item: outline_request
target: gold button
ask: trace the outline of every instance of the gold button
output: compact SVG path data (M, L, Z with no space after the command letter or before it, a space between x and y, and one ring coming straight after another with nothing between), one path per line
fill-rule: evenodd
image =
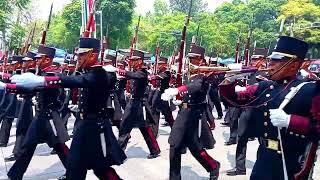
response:
M271 84L270 89L274 89L274 86L272 85Z
M266 97L270 97L270 94L266 94Z
M269 135L266 133L264 133L264 136L267 137Z
M298 134L294 134L298 137L300 135Z
M268 116L268 112L264 112L264 116Z
M269 124L266 122L264 122L264 126L267 126Z
M293 135L293 132L290 132L291 135Z
M303 135L301 135L301 138L305 138L305 136Z

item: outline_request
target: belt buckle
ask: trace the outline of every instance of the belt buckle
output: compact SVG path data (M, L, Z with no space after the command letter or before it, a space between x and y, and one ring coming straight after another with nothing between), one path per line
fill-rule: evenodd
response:
M188 108L188 104L186 103L182 103L182 108L187 109Z
M270 149L277 151L278 151L278 141L272 140L271 139L267 139L268 145L267 143L267 148Z

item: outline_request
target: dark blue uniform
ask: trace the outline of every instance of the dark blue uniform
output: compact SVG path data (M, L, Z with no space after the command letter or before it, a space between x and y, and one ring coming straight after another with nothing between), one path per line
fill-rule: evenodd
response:
M62 121L58 111L60 104L58 100L59 90L57 89L37 89L36 97L38 101L36 108L35 116L32 121L27 131L20 150L18 158L11 168L8 173L8 177L12 179L22 179L23 175L27 169L32 157L38 143L42 143L45 142L56 151L60 159L64 166L66 166L66 158L68 150L67 146L64 144L69 138L67 131ZM7 91L21 94L34 92L34 91L27 89L22 88L15 85L7 84ZM43 75L52 75L52 72L42 72ZM47 68L48 71L52 70L52 68Z
M160 153L160 149L152 130L150 123L146 120L152 120L152 115L151 111L150 106L146 101L145 92L146 92L146 88L148 84L148 76L147 71L145 69L134 72L126 71L119 72L120 74L126 77L130 81L131 91L130 90L131 95L125 109L120 128L118 141L123 150L126 148L132 128L138 127L144 138L150 151L150 155L157 155ZM146 118L144 118L144 114L143 108L145 107Z
M181 154L184 148L188 148L193 156L198 160L205 169L209 172L218 171L219 167L219 163L208 155L205 149L211 149L214 147L215 141L212 134L207 122L208 120L206 115L207 109L207 103L206 98L209 85L207 81L207 78L201 75L196 76L191 78L190 83L185 86L179 87L179 95L184 97L183 102L179 111L176 119L174 123L169 137L170 151L170 180L182 179L180 174L181 166ZM198 138L199 128L199 124L201 127L201 134ZM212 175L216 175L217 172L212 173ZM200 125L199 121L202 123Z
M237 105L230 101L233 100L240 104L246 104L242 107L247 107L252 108L251 113L256 118L250 118L249 125L254 127L255 131L253 132L259 139L260 145L257 154L257 159L252 172L251 177L252 180L274 180L283 180L283 172L281 156L281 151L278 138L277 127L274 127L270 121L269 114L269 109L277 109L282 102L290 90L291 87L295 87L303 82L297 79L293 79L290 81L285 80L276 82L268 81L261 82L257 85L248 86L247 90L236 94L231 92L235 89L225 86L221 86L221 93L227 98L228 98L231 105ZM284 153L289 179L293 179L294 174L298 173L301 169L301 159L303 156L310 139L303 135L293 132L290 124L288 129L283 128L281 131L283 146L282 150ZM283 110L288 114L307 117L311 115L311 106L313 99L319 91L319 86L314 83L304 85Z

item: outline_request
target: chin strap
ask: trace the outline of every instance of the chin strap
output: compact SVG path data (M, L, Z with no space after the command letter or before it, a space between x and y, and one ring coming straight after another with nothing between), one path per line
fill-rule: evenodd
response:
M278 73L284 68L288 65L292 63L294 59L295 58L291 58L289 61L284 64L279 68L278 67L277 72L276 70L273 74L269 75L269 79L273 78L271 77Z

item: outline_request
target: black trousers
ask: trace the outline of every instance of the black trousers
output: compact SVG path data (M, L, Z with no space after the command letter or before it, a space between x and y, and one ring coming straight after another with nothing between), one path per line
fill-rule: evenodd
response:
M229 141L235 141L237 140L238 132L238 125L239 121L238 120L241 114L242 110L239 108L238 108L233 107L229 109L230 113L231 113L230 116L230 122L229 120L230 126L230 134Z
M37 144L33 144L31 145L25 146L18 151L22 154L19 154L18 158L10 169L7 175L12 180L22 180L24 173L25 173L32 158L37 146ZM67 146L64 144L55 144L52 148L56 151L59 158L64 166L65 167L66 167L67 161L67 155L69 150Z
M93 169L94 174L101 180L120 180L120 178L116 172L112 167L99 166L94 168ZM77 166L78 168L77 170L69 171L67 169L67 179L70 180L84 180L86 179L87 169L86 170L85 166ZM74 167L73 168L74 170Z
M223 115L221 104L220 97L218 92L218 88L212 87L210 87L209 92L209 94L208 92L211 101L215 107L217 111L219 117L222 117Z
M205 168L207 172L210 172L216 169L218 165L217 166L217 161L212 158L204 149L197 149L193 144L189 144L188 147L191 153L200 164ZM169 179L172 180L181 180L181 154L182 150L183 149L170 147L170 170Z
M4 143L7 144L10 136L10 132L14 118L4 118L0 131L0 143Z
M246 164L245 166L246 160L246 154L248 139L247 137L239 136L238 137L238 141L236 149L236 169L242 171L246 171Z
M160 149L157 141L152 130L151 126L146 126L144 127L140 127L139 129L141 133L142 134L150 152L150 154L156 154L160 153ZM127 146L127 144L130 138L131 138L130 133L132 129L128 131L130 132L128 133L123 133L120 127L118 142L120 146L123 150L125 150Z
M170 105L169 107L169 102L165 101L162 101L161 99L161 106L159 108L162 114L164 115L165 119L165 120L170 126L171 127L173 126L174 120L171 109Z

